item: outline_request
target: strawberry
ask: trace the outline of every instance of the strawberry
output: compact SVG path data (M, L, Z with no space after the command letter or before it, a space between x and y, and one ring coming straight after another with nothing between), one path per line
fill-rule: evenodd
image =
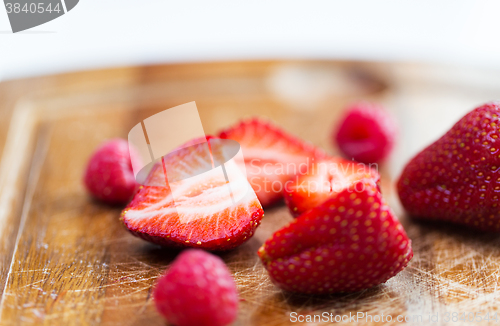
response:
M384 282L398 273L408 264L413 255L411 244L402 226L389 208L372 180L364 180L353 187L354 191L346 189L305 213L277 232L260 248L258 253L273 282L284 290L301 293L316 294L360 291Z
M153 293L154 300L158 311L171 323L177 326L223 326L229 324L236 318L238 310L238 296L235 283L229 271L223 261L218 257L201 250L191 249L183 252L178 256L164 275L158 280Z
M242 174L238 174L231 163L225 164L229 182L222 176L220 168L213 168L212 161L224 161L224 146L220 146L220 139L210 138L210 148L204 143L182 148L164 157L163 161L154 165L146 180L130 203L121 214L121 220L132 234L152 242L168 246L195 247L210 250L227 250L235 247L250 239L259 223L264 212L255 194ZM168 182L166 184L164 170L167 170Z
M241 146L244 159L240 164L245 164L246 168L247 177L259 200L265 208L279 201L283 197L282 193L285 182L293 175L305 167L316 159L326 156L323 152L317 148L289 134L273 124L256 119L244 121L219 133L219 138L232 139L238 142Z
M399 196L404 207L413 217L420 219L442 220L465 225L479 230L500 232L500 211L498 206L500 189L500 102L492 102L479 107L470 112L462 118L442 137L415 156L405 167L397 184Z
M365 163L375 163L384 160L390 153L394 145L397 132L396 124L392 118L378 105L366 102L360 102L354 104L347 108L345 115L338 127L333 132L332 138L337 144L342 153L348 158Z
M341 158L328 158L312 164L305 173L298 174L286 182L284 190L284 195L285 201L291 212L295 217L320 204L329 198L341 192L346 188L350 188L359 181L366 178L373 179L377 184L381 178L376 170L364 164L346 160Z
M104 202L111 204L119 204L126 203L133 195L138 185L136 181L133 173L131 160L139 160L138 154L133 151L129 154L129 146L127 141L122 139L112 139L102 144L92 155L87 165L83 180L87 191L94 197Z

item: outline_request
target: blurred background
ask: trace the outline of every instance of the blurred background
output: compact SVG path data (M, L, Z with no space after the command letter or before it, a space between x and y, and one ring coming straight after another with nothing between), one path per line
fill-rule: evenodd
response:
M74 10L55 20L21 33L12 34L5 9L0 11L0 80L83 69L151 63L259 59L335 59L426 62L480 66L500 70L500 51L498 14L500 10L500 2L493 0L480 1L466 0L432 1L368 0L346 1L203 1L199 0L175 1L144 0L140 1L122 0L81 0Z

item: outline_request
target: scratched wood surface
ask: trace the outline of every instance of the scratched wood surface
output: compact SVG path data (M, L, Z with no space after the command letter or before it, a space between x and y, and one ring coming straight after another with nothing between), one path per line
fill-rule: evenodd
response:
M151 286L179 252L146 243L128 234L117 219L121 208L103 205L89 198L82 187L81 176L87 160L93 149L105 139L126 136L130 128L139 121L159 111L187 102L196 101L206 133L212 133L245 117L257 115L267 117L297 135L335 154L329 140L331 128L346 104L357 99L380 101L394 114L400 125L398 145L391 159L380 167L383 177L383 190L413 241L415 256L407 269L383 285L355 294L315 297L283 293L271 283L256 254L258 247L276 230L292 219L284 206L267 209L263 222L253 238L241 247L221 255L234 275L242 301L236 325L290 325L290 312L311 316L325 312L340 315L363 313L373 316L406 316L409 324L429 324L429 315L438 316L434 325L446 324L446 314L473 312L494 315L499 304L500 237L472 232L462 228L414 222L406 217L394 193L394 182L405 162L420 149L444 132L463 114L477 105L500 97L500 73L475 69L402 64L339 62L289 62L244 62L149 66L86 72L0 83L0 147L3 151L0 166L0 325L166 325L155 310L150 295ZM378 324L368 320L362 319L358 324ZM453 325L472 324L458 319ZM497 324L490 320L478 324Z

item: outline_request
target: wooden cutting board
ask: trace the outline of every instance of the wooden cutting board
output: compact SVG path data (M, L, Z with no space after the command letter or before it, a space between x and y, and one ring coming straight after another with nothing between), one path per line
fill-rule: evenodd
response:
M267 209L263 222L253 238L241 247L221 255L235 277L241 299L240 311L235 325L286 325L291 323L290 312L306 315L331 313L335 316L361 313L370 314L373 321L359 320L358 324L376 324L377 316L406 317L409 324L429 324L429 315L439 320L431 324L471 325L460 317L475 318L489 314L489 319L479 325L496 324L493 319L498 309L500 293L497 286L500 273L500 238L495 235L482 235L462 228L414 222L406 217L398 202L394 189L394 181L409 158L449 128L459 117L479 104L500 97L500 73L467 68L378 63L286 61L282 62L243 62L148 66L86 72L0 83L0 145L3 150L0 167L0 287L1 294L0 325L101 325L165 325L163 320L156 312L149 292L156 279L168 266L178 252L156 246L131 236L118 221L120 207L106 206L90 199L82 186L82 173L91 152L103 140L114 137L126 137L131 127L152 114L183 103L196 101L206 134L214 133L244 117L261 116L269 118L287 130L335 154L330 141L330 132L344 106L352 101L362 99L380 102L394 114L400 125L398 145L390 161L380 167L383 190L412 240L415 256L406 269L387 283L359 293L318 297L283 293L271 283L255 251L273 232L293 219L284 206Z

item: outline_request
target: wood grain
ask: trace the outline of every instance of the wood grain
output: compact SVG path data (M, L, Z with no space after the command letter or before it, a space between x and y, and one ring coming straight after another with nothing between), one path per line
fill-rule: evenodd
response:
M130 235L118 222L120 207L110 207L91 200L81 185L82 171L91 152L103 140L114 137L126 137L129 129L139 121L159 111L190 101L196 100L205 131L212 133L247 116L265 116L297 135L333 152L329 138L330 131L345 104L357 99L375 100L387 106L398 119L401 129L399 143L392 159L382 167L384 193L399 216L413 242L415 257L407 269L383 285L355 294L315 297L283 293L271 283L256 254L258 247L276 230L292 219L284 206L267 209L262 225L250 241L237 249L221 255L234 275L242 301L236 325L288 325L292 310L302 314L332 313L338 315L361 312L373 315L409 316L411 324L426 324L429 314L438 314L440 319L435 325L445 324L445 314L456 312L496 313L500 294L497 288L500 266L500 238L494 235L486 236L451 226L417 223L408 219L400 207L392 184L406 160L448 128L458 117L478 104L496 98L500 93L500 76L486 71L405 64L288 61L284 62L237 62L154 66L79 73L0 84L0 93L6 97L1 109L3 128L0 134L0 145L3 149L0 171L0 255L1 287L0 324L5 325L164 325L150 298L151 286L179 252L152 245ZM452 325L471 324L459 320Z

